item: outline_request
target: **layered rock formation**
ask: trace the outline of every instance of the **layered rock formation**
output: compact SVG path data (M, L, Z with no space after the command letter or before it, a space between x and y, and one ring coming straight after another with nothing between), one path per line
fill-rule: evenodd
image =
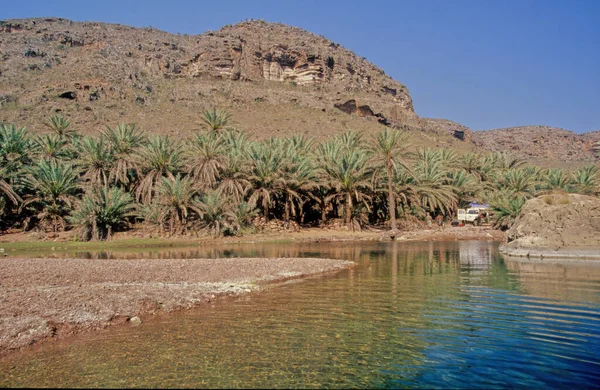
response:
M506 243L500 247L501 252L513 256L536 258L595 258L600 259L600 201L598 197L573 194L551 194L532 199L526 202L514 224L506 233Z
M196 36L181 36L167 33L151 28L140 29L102 23L79 23L57 18L13 20L0 22L1 62L0 100L7 102L12 98L22 104L36 104L58 97L63 93L83 88L87 93L75 93L68 96L81 103L94 99L112 99L151 105L153 100L151 95L158 88L171 91L171 99L212 103L210 97L221 85L218 80L255 84L256 90L271 88L268 84L273 82L288 85L285 100L312 108L332 109L335 104L357 98L392 120L415 118L412 100L405 86L386 75L382 70L332 41L295 27L261 21L248 21ZM257 98L280 104L279 90L270 99L260 96L247 96L249 102ZM185 89L175 82L165 84L165 80L187 79ZM304 87L295 91L289 91L289 86Z

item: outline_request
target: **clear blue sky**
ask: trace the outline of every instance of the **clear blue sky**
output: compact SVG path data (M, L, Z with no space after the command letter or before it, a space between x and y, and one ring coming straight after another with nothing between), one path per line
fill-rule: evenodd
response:
M204 1L200 0L160 1L103 0L90 3L80 0L36 0L14 1L3 0L0 9L0 19L49 16L57 16L78 21L97 21L123 24L141 27L150 26L174 33L197 34L250 18L290 24L325 36L373 62L395 79L407 85L413 98L416 111L420 116L451 119L477 130L533 124L541 124L565 128L580 133L600 128L600 0L409 0L369 1L307 0L291 2L279 1Z

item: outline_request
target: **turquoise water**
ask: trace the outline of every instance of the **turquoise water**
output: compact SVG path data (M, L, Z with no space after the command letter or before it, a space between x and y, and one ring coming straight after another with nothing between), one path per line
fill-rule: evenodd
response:
M467 242L395 243L355 243L288 245L251 245L126 255L133 257L156 257L317 256L355 260L357 267L332 275L289 282L227 302L219 302L194 310L151 318L138 327L122 326L41 345L0 360L0 386L109 387L243 387L312 388L316 387L405 388L597 388L600 384L600 262L545 263L501 258L494 242ZM110 259L118 253L86 254Z

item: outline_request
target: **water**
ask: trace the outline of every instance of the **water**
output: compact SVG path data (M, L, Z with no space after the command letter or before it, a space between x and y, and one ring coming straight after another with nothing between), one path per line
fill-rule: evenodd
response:
M598 388L600 378L600 262L547 263L502 259L494 242L433 242L421 243L251 245L164 252L128 253L129 257L318 256L355 260L357 267L337 274L284 283L259 293L181 313L157 316L138 327L121 326L38 346L0 360L0 386L109 387L240 387L313 388L317 387L436 388ZM96 256L111 258L125 254L105 253Z

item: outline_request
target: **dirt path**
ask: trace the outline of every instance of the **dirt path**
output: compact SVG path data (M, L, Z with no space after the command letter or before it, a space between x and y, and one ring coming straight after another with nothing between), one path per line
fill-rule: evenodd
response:
M340 270L352 266L354 262L313 258L233 258L211 259L146 259L124 260L48 259L3 258L0 261L0 355L45 340L126 322L136 315L142 319L149 314L184 309L207 303L220 297L233 296L260 290L261 284Z

